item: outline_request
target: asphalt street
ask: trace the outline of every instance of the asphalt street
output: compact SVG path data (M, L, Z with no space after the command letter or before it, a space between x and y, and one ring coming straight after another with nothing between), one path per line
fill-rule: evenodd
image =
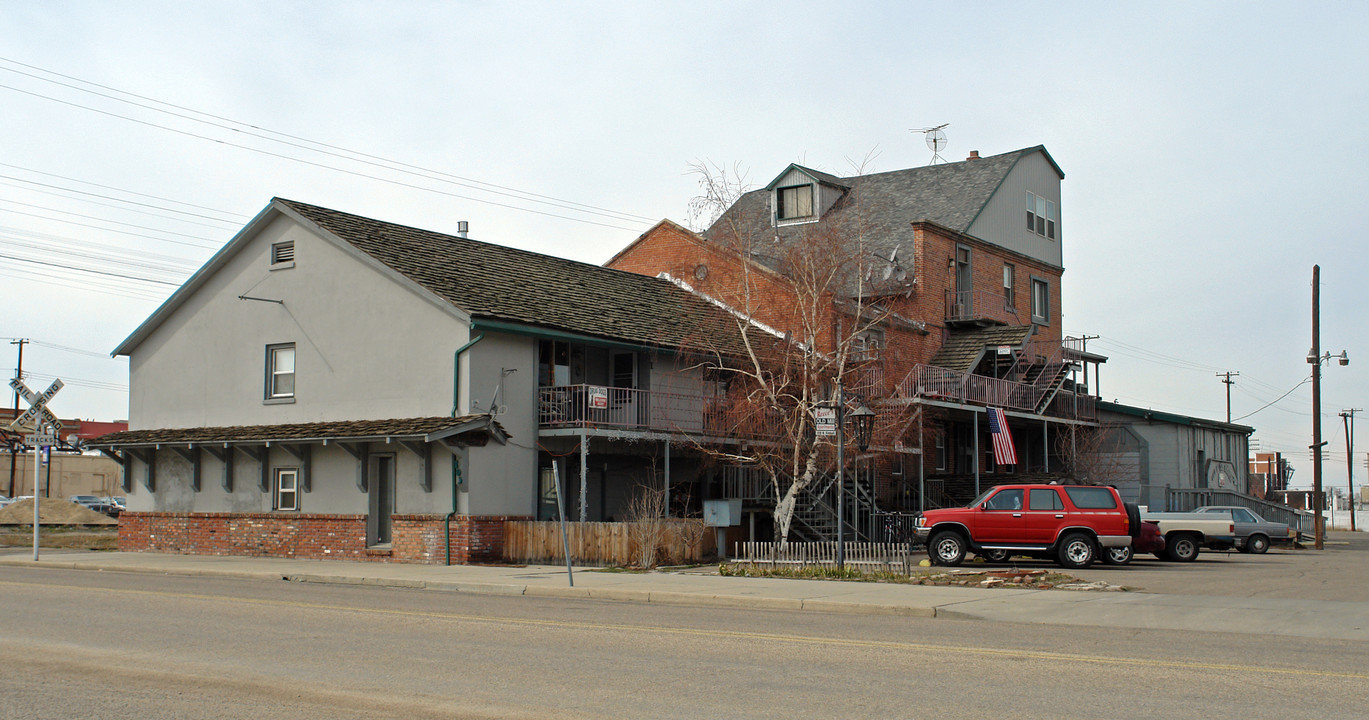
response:
M459 717L466 718L698 718L889 717L910 718L1281 717L1362 718L1369 681L1364 642L1244 634L964 621L882 614L820 612L433 591L381 585L299 582L242 577L73 570L10 564L0 566L6 612L0 615L0 717L287 718Z

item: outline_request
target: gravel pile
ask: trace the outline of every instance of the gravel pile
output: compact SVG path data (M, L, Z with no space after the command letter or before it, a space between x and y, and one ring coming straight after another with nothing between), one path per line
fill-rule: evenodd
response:
M39 511L39 521L41 526L56 525L75 525L82 526L117 525L119 521L85 507L60 498L40 498ZM11 504L0 511L0 526L9 525L32 525L33 515L33 499L26 499Z

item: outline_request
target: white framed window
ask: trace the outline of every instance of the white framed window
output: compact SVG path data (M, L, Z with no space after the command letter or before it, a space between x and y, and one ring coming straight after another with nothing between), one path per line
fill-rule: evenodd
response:
M946 444L946 436L944 430L936 433L934 442L935 452L935 469L939 471L945 471L947 468L948 456Z
M1009 309L1015 308L1015 267L1011 264L1005 263L1003 267L1003 290L1005 303L1005 307Z
M276 468L273 486L273 510L284 511L299 511L298 468Z
M266 358L265 399L270 400L292 400L295 395L295 343L268 345L266 349Z
M881 351L885 342L884 330L873 328L857 334L851 339L850 359L854 362L872 361L879 359Z
M1026 195L1027 229L1035 234L1052 239L1056 239L1056 203L1028 191Z
M1048 281L1038 278L1032 278L1032 294L1031 313L1033 322L1046 323L1050 322L1050 287Z
M284 241L271 244L270 259L270 263L273 269L279 269L283 267L293 267L295 258L295 250L293 241Z
M776 217L780 221L810 218L814 215L814 188L812 184L783 187L776 189Z

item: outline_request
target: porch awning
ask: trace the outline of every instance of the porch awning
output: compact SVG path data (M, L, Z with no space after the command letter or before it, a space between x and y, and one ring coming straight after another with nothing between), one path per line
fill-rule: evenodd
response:
M498 422L488 415L480 414L458 417L431 417L267 425L129 430L108 434L89 441L86 446L99 450L114 451L164 446L206 446L269 445L274 442L297 444L344 442L419 440L426 442L443 441L454 444L481 445L491 439L500 444L507 442L509 436Z
M1032 325L1024 326L997 326L981 328L955 329L950 330L946 339L929 364L962 372L971 372L987 348L1004 345L1019 349L1033 333Z

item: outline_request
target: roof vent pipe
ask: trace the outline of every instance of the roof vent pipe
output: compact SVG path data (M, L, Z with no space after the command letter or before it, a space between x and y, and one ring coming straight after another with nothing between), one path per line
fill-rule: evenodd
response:
M457 221L457 226L456 237L463 238L463 239L468 238L468 233L469 225L468 221Z

